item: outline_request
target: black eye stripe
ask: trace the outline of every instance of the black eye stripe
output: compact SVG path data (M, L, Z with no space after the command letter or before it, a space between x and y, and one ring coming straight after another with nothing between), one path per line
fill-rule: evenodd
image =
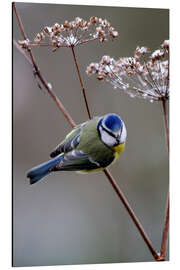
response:
M109 131L110 130L105 129L103 125L101 125L102 129L103 130L116 139L117 139L115 135Z

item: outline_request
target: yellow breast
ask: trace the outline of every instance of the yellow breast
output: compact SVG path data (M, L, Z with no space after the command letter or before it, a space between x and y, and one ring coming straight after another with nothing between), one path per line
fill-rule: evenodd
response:
M107 166L108 167L114 163L114 161L115 163L121 153L123 152L125 147L125 143L118 145L113 147L113 152L114 150L115 157L112 163ZM85 174L91 172L96 172L104 170L104 168L96 168L98 169L88 170L78 171L78 173Z
M113 147L113 149L115 154L115 158L113 162L113 163L118 159L119 155L123 152L125 147L125 143L118 145Z

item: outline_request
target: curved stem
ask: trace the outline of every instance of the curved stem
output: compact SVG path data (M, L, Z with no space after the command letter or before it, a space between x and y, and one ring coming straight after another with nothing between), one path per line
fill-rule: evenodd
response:
M36 62L32 52L30 48L27 49L28 52L30 57L28 57L24 52L23 53L21 48L16 42L15 44L16 48L22 53L28 62L32 64L35 74L40 80L43 85L49 94L56 104L58 108L67 120L72 127L75 127L76 125L69 113L60 100L55 93L51 88L48 83L44 77L41 73L39 68ZM17 11L15 3L13 3L13 7L22 35L24 39L27 39L20 17Z
M167 246L169 230L169 193L168 191L168 196L167 201L165 213L164 227L163 229L161 245L160 255L165 261ZM165 128L167 143L168 151L169 153L169 134L168 119L167 115L166 100L162 100L163 112L164 120L165 124Z
M24 28L20 17L17 11L15 2L13 2L12 5L13 9L17 19L20 30L22 35L25 41L27 38L27 36L24 30Z

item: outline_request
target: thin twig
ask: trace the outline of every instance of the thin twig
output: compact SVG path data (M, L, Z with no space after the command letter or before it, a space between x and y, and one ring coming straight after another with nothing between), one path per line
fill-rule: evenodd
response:
M154 258L155 258L155 260L159 261L161 260L159 256L153 247L151 242L143 228L143 227L138 219L135 214L128 202L122 191L120 189L116 182L110 173L106 168L104 171L104 172L112 186L115 191L119 197L124 206L128 212L135 225L140 233L145 242Z
M166 203L165 217L163 230L162 237L161 246L160 255L165 261L167 245L168 240L169 228L169 193L168 191L167 205ZM166 102L164 99L162 102L163 107L163 111L165 126L166 137L167 141L168 152L169 154L169 133L168 120L167 113Z
M58 108L67 120L72 127L74 128L76 125L74 121L71 117L69 113L60 100L56 95L54 91L50 88L48 83L43 76L40 71L30 48L27 49L27 50L30 56L30 59L24 52L23 54L28 62L31 62L33 66L35 73L39 78L41 82L44 86L47 91L56 104ZM25 40L26 39L27 39L20 17L17 11L15 3L13 3L13 8L15 12L18 22L21 32ZM16 47L22 54L22 50L18 44L16 43Z
M164 227L162 237L162 239L161 245L160 256L163 257L161 258L165 260L166 256L166 252L168 239L169 229L169 193L168 196L166 207L165 216Z
M85 102L86 107L88 114L89 119L91 119L91 115L87 99L86 94L86 93L83 83L80 72L76 57L74 49L74 46L70 47L72 48L73 57L75 64L79 79L81 87L82 87L82 91Z
M165 129L167 142L168 151L169 153L169 131L168 122L167 109L166 104L166 100L163 99L162 101L163 111L164 121L165 125Z
M15 2L13 2L12 5L14 11L18 22L21 33L25 41L27 38L26 33L25 33L23 25L20 17L17 11Z

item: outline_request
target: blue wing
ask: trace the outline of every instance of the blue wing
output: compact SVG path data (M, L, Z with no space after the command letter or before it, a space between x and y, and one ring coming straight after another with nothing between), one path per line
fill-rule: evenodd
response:
M61 161L53 170L56 171L61 171L59 170L66 171L76 171L87 170L91 170L96 169L101 167L99 163L95 161L81 150L74 150L65 154L63 159Z
M60 163L56 165L53 169L53 171L74 171L93 170L99 168L101 168L100 164L96 161L95 161L85 153L77 148L81 138L82 130L86 125L88 121L78 126L74 129L68 134L63 142L58 145L55 149L50 155L53 158L64 152L64 156Z
M84 128L87 122L83 123L84 124L79 125L75 128L66 136L65 140L60 143L52 152L50 155L53 158L57 156L62 153L67 153L71 151L76 148L79 143L82 129Z

